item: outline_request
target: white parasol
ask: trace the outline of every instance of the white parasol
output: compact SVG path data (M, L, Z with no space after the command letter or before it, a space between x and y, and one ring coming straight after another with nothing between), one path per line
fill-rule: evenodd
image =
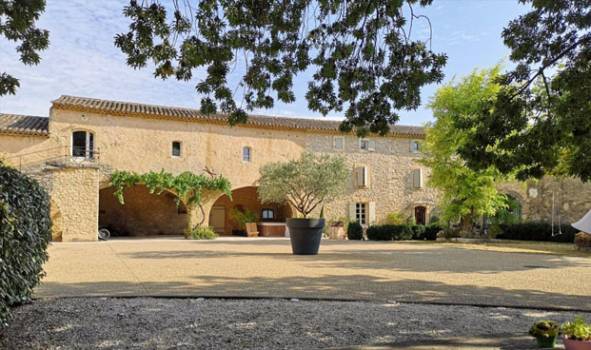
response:
M573 227L583 232L587 233L591 233L591 210L585 214L580 220L570 225Z

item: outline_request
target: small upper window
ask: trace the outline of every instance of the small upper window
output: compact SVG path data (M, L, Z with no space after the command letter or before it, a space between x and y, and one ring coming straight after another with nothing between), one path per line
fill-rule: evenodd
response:
M359 140L359 146L361 150L372 151L376 150L375 149L375 141L363 138Z
M90 132L86 131L76 131L72 133L72 156L77 157L90 159L94 159L94 134Z
M262 208L261 218L264 220L271 220L275 218L274 211L273 209L268 208L264 208L263 210Z
M416 153L420 152L420 145L419 141L413 140L411 141L410 142L410 152L412 153Z
M243 161L250 162L251 160L251 148L247 146L244 146L242 152L242 157Z
M344 137L340 136L335 136L333 140L333 148L337 150L343 150L344 148Z
M175 157L180 157L181 155L181 142L177 141L173 141L172 144L172 156Z

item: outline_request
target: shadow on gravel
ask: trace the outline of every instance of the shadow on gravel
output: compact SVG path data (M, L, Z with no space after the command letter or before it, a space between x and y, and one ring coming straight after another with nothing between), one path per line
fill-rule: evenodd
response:
M366 250L354 250L340 251L336 250L322 251L318 256L294 256L289 253L256 251L249 252L248 246L241 245L242 251L232 251L206 250L206 244L195 250L159 250L132 252L122 254L125 258L158 260L175 259L225 259L259 257L272 258L281 261L287 261L301 263L310 268L322 268L331 267L349 269L383 269L391 271L441 272L494 274L510 271L521 271L535 269L555 269L582 266L591 268L591 260L585 259L564 257L556 255L476 250L450 247L423 249L415 247L408 249L401 248Z
M493 287L482 287L467 283L462 285L450 285L440 282L408 279L399 281L392 281L364 275L351 275L347 276L327 275L322 277L242 278L233 278L213 276L192 276L195 283L177 282L145 282L141 283L119 282L66 283L44 282L38 291L38 296L43 297L44 289L51 291L51 296L140 296L197 297L201 296L238 297L305 298L316 299L390 301L492 306L501 306L591 311L591 297L543 292L532 290L510 290Z

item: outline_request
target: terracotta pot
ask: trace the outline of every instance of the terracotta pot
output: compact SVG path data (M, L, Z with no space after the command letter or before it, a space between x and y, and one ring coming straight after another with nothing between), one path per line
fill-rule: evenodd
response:
M564 338L563 339L564 344L566 350L591 350L591 341L581 341Z

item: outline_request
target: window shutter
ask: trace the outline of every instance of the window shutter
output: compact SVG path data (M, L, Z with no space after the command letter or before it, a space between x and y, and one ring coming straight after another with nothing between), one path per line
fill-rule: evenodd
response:
M365 188L369 187L369 172L368 167L364 166L359 167L355 168L355 176L356 186L359 188Z
M422 169L417 169L413 170L413 187L416 188L422 188L423 186L423 182Z
M356 204L355 202L351 202L349 205L349 218L350 222L355 222L356 220Z
M368 205L368 221L369 225L371 225L375 224L376 220L376 203L374 202L369 202Z
M375 145L376 147L375 140L369 140L368 143L368 150L371 151L375 151Z

